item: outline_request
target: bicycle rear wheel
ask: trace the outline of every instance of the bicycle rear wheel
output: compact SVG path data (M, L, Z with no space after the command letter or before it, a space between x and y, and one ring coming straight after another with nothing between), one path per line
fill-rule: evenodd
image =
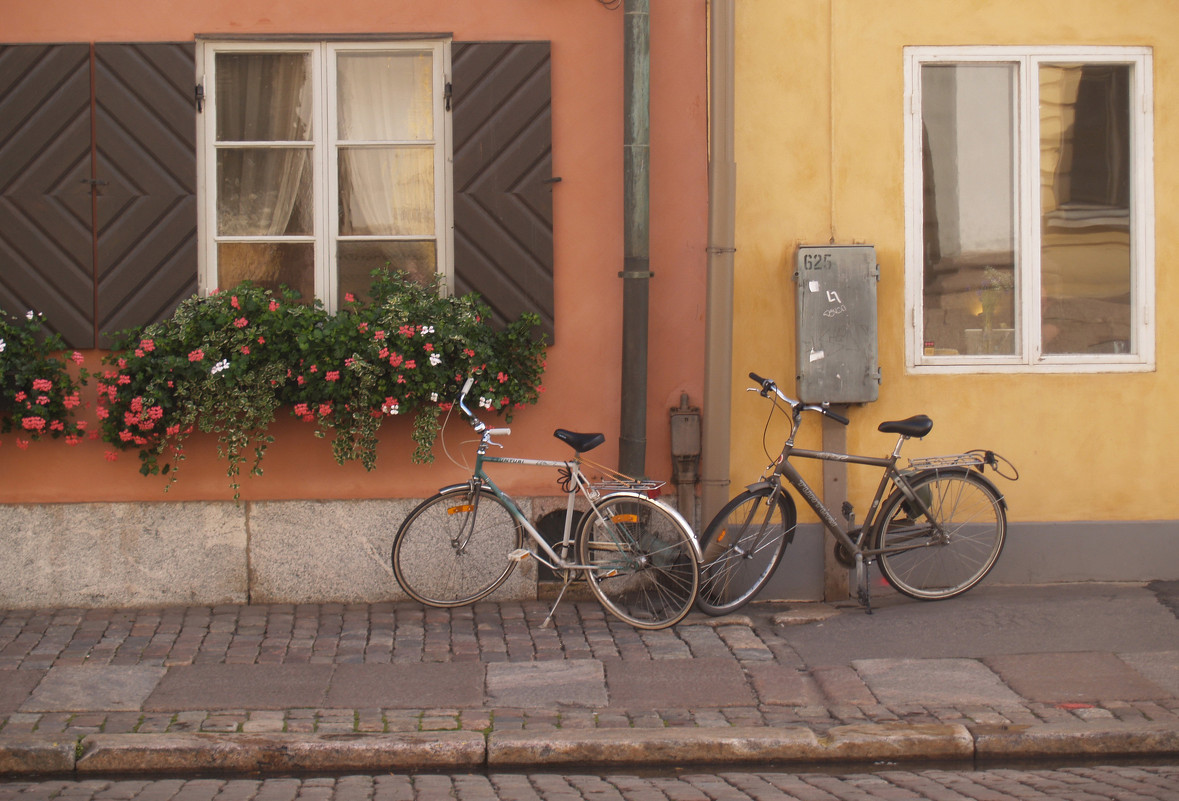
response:
M624 493L605 496L581 519L577 534L579 562L589 567L585 572L589 586L605 608L620 619L640 629L661 629L678 623L691 609L698 589L699 571L694 539L690 530L662 504L640 495Z
M472 603L490 594L506 580L516 565L508 556L510 552L521 547L523 534L521 527L502 501L487 488L463 486L442 491L419 504L400 525L392 547L392 565L397 582L406 593L419 602L433 607L454 607Z
M934 471L911 480L911 488L928 508L934 523L915 509L915 505L899 490L891 494L883 508L882 524L877 531L875 547L881 550L900 549L878 555L881 573L899 593L921 600L936 600L950 598L965 592L980 582L994 566L1002 550L1007 528L1005 508L1001 497L988 481L968 469Z
M737 611L756 596L773 574L794 534L796 519L793 503L772 486L766 485L753 490L746 490L731 500L713 519L705 530L701 543L703 558L701 568L701 585L696 604L701 611L711 615L723 615Z

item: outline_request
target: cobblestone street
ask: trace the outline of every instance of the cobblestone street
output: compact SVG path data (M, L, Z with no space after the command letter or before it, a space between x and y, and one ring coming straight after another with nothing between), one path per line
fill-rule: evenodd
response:
M458 801L633 801L771 801L793 799L799 801L959 801L982 798L988 801L1034 801L1039 798L1066 801L1171 801L1179 797L1179 766L1159 767L1074 767L1059 769L995 769L982 771L886 769L871 773L801 773L767 772L682 773L670 776L527 773L389 775L324 778L145 780L110 781L104 780L0 783L0 801L273 801L410 801L414 799L454 799Z

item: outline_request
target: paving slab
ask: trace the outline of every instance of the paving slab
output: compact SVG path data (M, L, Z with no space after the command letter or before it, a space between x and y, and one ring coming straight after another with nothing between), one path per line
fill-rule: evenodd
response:
M491 706L514 708L556 708L561 706L604 707L608 701L603 663L597 659L579 660L560 661L549 660L527 663L493 663L487 667L487 703Z
M20 709L25 712L71 711L138 711L165 674L163 667L132 665L90 666L67 666L51 668Z
M1166 690L1144 677L1128 664L1109 652L1081 652L1077 653L1044 653L992 656L983 661L997 673L1010 688L1024 698L1035 702L1051 704L1072 703L1098 703L1109 700L1126 701L1164 700L1173 697Z
M1021 698L1005 685L997 675L976 659L868 659L853 661L852 666L880 702L886 705L901 704L917 704L941 706L967 705L1019 705Z
M269 665L209 664L205 665L184 665L171 667L144 703L143 710L150 711L248 709L275 710L324 706L334 666L330 664Z
M707 708L750 705L756 702L740 664L733 659L717 658L682 659L638 661L605 661L606 683L611 706L626 709L646 709Z
M26 702L32 692L46 675L47 670L34 670L0 669L0 714L15 712Z
M747 670L760 703L768 705L795 706L816 706L826 702L823 693L813 677L794 668L772 663L756 663L747 666Z
M1172 696L1179 697L1179 651L1163 651L1161 652L1143 652L1118 654L1119 658L1130 666L1141 675L1158 686L1169 692Z
M419 664L339 664L332 675L325 705L334 708L469 708L484 706L485 665L478 662L452 662Z

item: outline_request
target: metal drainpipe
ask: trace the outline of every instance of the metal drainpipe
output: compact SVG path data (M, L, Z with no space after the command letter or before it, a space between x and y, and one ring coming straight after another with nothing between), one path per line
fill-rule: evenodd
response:
M735 17L733 0L710 0L709 221L706 330L702 432L702 476L701 521L709 521L729 499L733 300L733 267L735 247L735 214L736 168L734 149L734 63Z
M650 85L649 64L649 0L625 0L624 20L624 269L619 275L623 280L623 329L619 471L636 476L645 476L649 288L649 268L649 104Z

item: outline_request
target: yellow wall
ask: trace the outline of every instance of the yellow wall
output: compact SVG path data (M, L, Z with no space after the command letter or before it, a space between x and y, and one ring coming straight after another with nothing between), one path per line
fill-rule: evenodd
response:
M930 437L906 444L906 455L930 455L986 446L1013 460L1023 475L1018 483L998 482L1008 495L1012 521L1129 520L1179 520L1179 494L1166 459L1179 431L1174 399L1178 396L1176 286L1165 266L1176 263L1179 229L1173 224L1179 199L1179 6L1170 0L962 0L742 0L737 4L736 75L737 242L734 317L732 481L735 492L767 463L761 446L765 401L744 391L750 369L777 379L789 395L795 389L793 255L798 244L873 244L882 270L878 291L878 342L883 381L878 402L852 409L848 440L851 451L883 456L895 439L876 431L877 422L924 412L936 421ZM1156 372L1125 374L907 375L905 370L903 48L910 45L1013 45L1017 44L1149 46L1153 48L1154 118ZM850 496L863 511L878 474L851 469ZM811 418L801 445L818 446L818 421ZM784 428L775 426L768 437L776 454Z

